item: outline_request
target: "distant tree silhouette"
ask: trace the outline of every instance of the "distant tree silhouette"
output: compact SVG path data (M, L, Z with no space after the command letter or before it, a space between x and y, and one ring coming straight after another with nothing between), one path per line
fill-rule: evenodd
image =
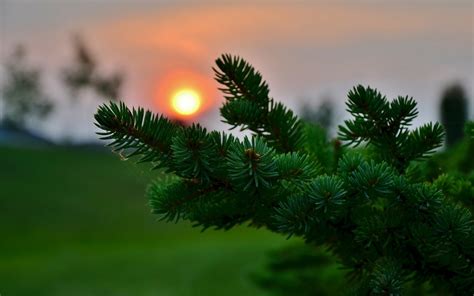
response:
M468 100L463 88L460 84L456 83L449 86L443 91L440 108L441 114L441 121L446 131L446 143L448 147L452 146L463 138L464 126L467 120L468 104Z
M62 70L62 75L63 81L67 88L69 88L72 98L76 99L80 90L88 88L94 90L102 99L109 100L116 100L120 95L120 91L123 81L123 77L122 73L117 72L107 76L99 73L98 68L98 64L95 58L86 45L84 40L78 35L74 37L74 60L72 64Z
M123 80L123 76L119 73L115 73L108 77L105 78L101 77L96 77L94 81L93 80L93 85L95 90L102 98L112 100L117 100L120 95L120 90Z
M87 48L83 40L77 35L74 39L74 49L75 53L73 64L72 64L63 70L63 80L65 84L71 91L74 96L72 97L76 97L78 91L81 89L90 85L92 81L92 77L96 69L96 64L95 60Z
M330 98L324 98L317 108L311 106L307 103L303 104L301 111L301 117L305 120L319 125L327 131L330 129L333 123L334 111L334 107L331 102Z
M41 82L41 74L40 70L27 64L26 59L26 51L24 47L20 45L15 48L12 54L7 60L5 67L6 79L2 89L2 93L4 101L4 108L2 125L17 128L25 128L26 120L29 117L44 118L52 111L53 105L48 96L44 94Z

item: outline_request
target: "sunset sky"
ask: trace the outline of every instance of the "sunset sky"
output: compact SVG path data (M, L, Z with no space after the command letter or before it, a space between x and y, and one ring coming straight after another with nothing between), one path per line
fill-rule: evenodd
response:
M315 106L322 96L332 97L338 108L338 118L345 118L344 103L348 89L357 84L368 84L377 88L391 98L397 95L411 95L418 101L422 121L437 119L440 92L447 83L459 80L467 89L469 96L473 96L474 74L474 1L233 1L98 1L0 0L1 56L4 60L15 44L22 43L27 47L33 64L40 66L46 74L47 89L62 106L63 110L54 115L44 126L46 133L55 138L65 137L64 120L74 131L70 137L81 139L93 138L92 114L98 104L86 94L82 105L69 112L65 93L57 83L60 68L71 60L71 35L80 32L106 72L121 69L126 76L122 99L131 105L141 105L164 113L163 93L174 83L179 84L179 77L188 77L202 93L203 105L207 111L196 119L213 128L224 128L218 117L218 109L221 98L215 90L212 68L215 59L222 53L238 54L253 64L269 83L272 96L298 111L302 102L311 100ZM474 107L471 101L471 118Z

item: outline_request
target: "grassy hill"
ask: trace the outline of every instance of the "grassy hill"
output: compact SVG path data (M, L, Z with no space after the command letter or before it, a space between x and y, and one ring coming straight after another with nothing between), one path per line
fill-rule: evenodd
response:
M264 295L249 281L248 274L260 267L267 251L289 243L284 238L262 230L254 230L243 227L226 232L207 231L203 233L187 224L168 224L158 221L150 214L144 194L145 186L152 177L149 168L122 161L115 155L105 152L67 149L63 148L29 149L0 148L0 295L33 295L37 296L76 295L171 295Z

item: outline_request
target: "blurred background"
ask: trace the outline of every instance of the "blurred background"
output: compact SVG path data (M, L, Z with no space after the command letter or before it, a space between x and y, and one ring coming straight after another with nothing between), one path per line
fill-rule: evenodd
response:
M271 251L299 244L268 232L243 227L224 232L207 231L203 233L185 223L169 224L157 221L150 213L144 194L148 181L161 176L145 167L121 160L98 141L93 115L99 104L112 100L121 100L130 106L142 106L185 123L198 121L208 128L222 130L228 128L219 120L219 107L223 99L213 79L214 60L222 53L239 54L257 68L270 85L271 95L294 110L304 118L322 126L330 137L335 137L338 124L348 117L344 104L347 92L357 84L374 86L390 98L409 95L418 102L419 116L414 124L440 120L448 130L447 146L454 146L463 138L462 125L473 118L474 106L471 101L474 83L474 1L169 1L95 0L0 0L0 295L266 295L265 283L257 280L268 257L277 256ZM322 278L337 278L338 266L330 261L332 267L319 272Z

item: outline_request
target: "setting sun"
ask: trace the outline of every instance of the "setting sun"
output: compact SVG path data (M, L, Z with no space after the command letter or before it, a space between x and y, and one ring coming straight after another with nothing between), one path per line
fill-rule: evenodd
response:
M182 115L192 115L198 111L201 105L201 99L199 94L195 91L191 89L184 89L178 91L173 95L171 103L174 110L178 113Z
M181 121L185 123L190 123L198 120L212 108L216 108L218 95L215 82L211 77L207 77L199 72L192 71L188 69L174 69L168 71L162 76L157 77L155 83L156 87L154 95L154 102L159 112L175 120Z

